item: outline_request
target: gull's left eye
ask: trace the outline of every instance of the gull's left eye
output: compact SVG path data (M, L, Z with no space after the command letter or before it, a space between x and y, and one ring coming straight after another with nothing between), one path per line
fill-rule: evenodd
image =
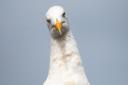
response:
M64 17L65 17L66 13L65 12L61 15Z

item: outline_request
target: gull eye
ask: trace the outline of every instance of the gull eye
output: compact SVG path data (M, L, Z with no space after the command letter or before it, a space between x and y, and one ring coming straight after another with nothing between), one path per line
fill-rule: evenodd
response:
M49 19L45 20L49 23L51 23L51 20Z
M66 13L64 12L62 15L62 17L65 17Z

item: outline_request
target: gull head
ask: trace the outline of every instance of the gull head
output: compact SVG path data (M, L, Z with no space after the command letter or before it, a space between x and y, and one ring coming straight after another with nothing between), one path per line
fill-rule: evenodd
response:
M69 30L69 26L67 18L66 13L62 6L56 6L58 5L54 6L53 6L49 8L46 14L46 19L47 25L51 34L52 37L55 38L60 38L64 36Z

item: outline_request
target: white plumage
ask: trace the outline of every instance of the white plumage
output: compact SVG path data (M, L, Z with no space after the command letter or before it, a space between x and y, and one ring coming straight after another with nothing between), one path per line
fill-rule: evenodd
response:
M89 85L89 83L83 68L79 52L74 38L71 31L70 31L68 22L67 17L65 13L65 10L60 6L54 6L50 8L46 14L47 24L51 34L51 51L50 62L50 66L48 76L46 80L43 85ZM57 21L60 22L58 26L58 28L56 25ZM60 28L61 32L59 30Z

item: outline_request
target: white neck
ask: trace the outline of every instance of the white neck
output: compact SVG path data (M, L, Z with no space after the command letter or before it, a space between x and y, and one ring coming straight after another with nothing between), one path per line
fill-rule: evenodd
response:
M83 66L82 66L79 52L78 51L76 43L71 32L69 31L64 37L63 39L59 40L52 38L51 41L51 52L50 63L50 67L48 77L45 83L43 84L46 85L89 85L89 83L85 73L84 72Z
M76 69L80 70L82 68L83 70L83 67L81 65L81 61L79 51L78 51L76 43L73 36L71 32L69 31L65 36L65 38L61 40L57 40L52 38L51 41L51 51L50 64L50 68L49 72L51 73L60 71L65 71L63 70L67 71L68 69L71 70L76 70ZM82 70L81 70L81 71L85 72Z

